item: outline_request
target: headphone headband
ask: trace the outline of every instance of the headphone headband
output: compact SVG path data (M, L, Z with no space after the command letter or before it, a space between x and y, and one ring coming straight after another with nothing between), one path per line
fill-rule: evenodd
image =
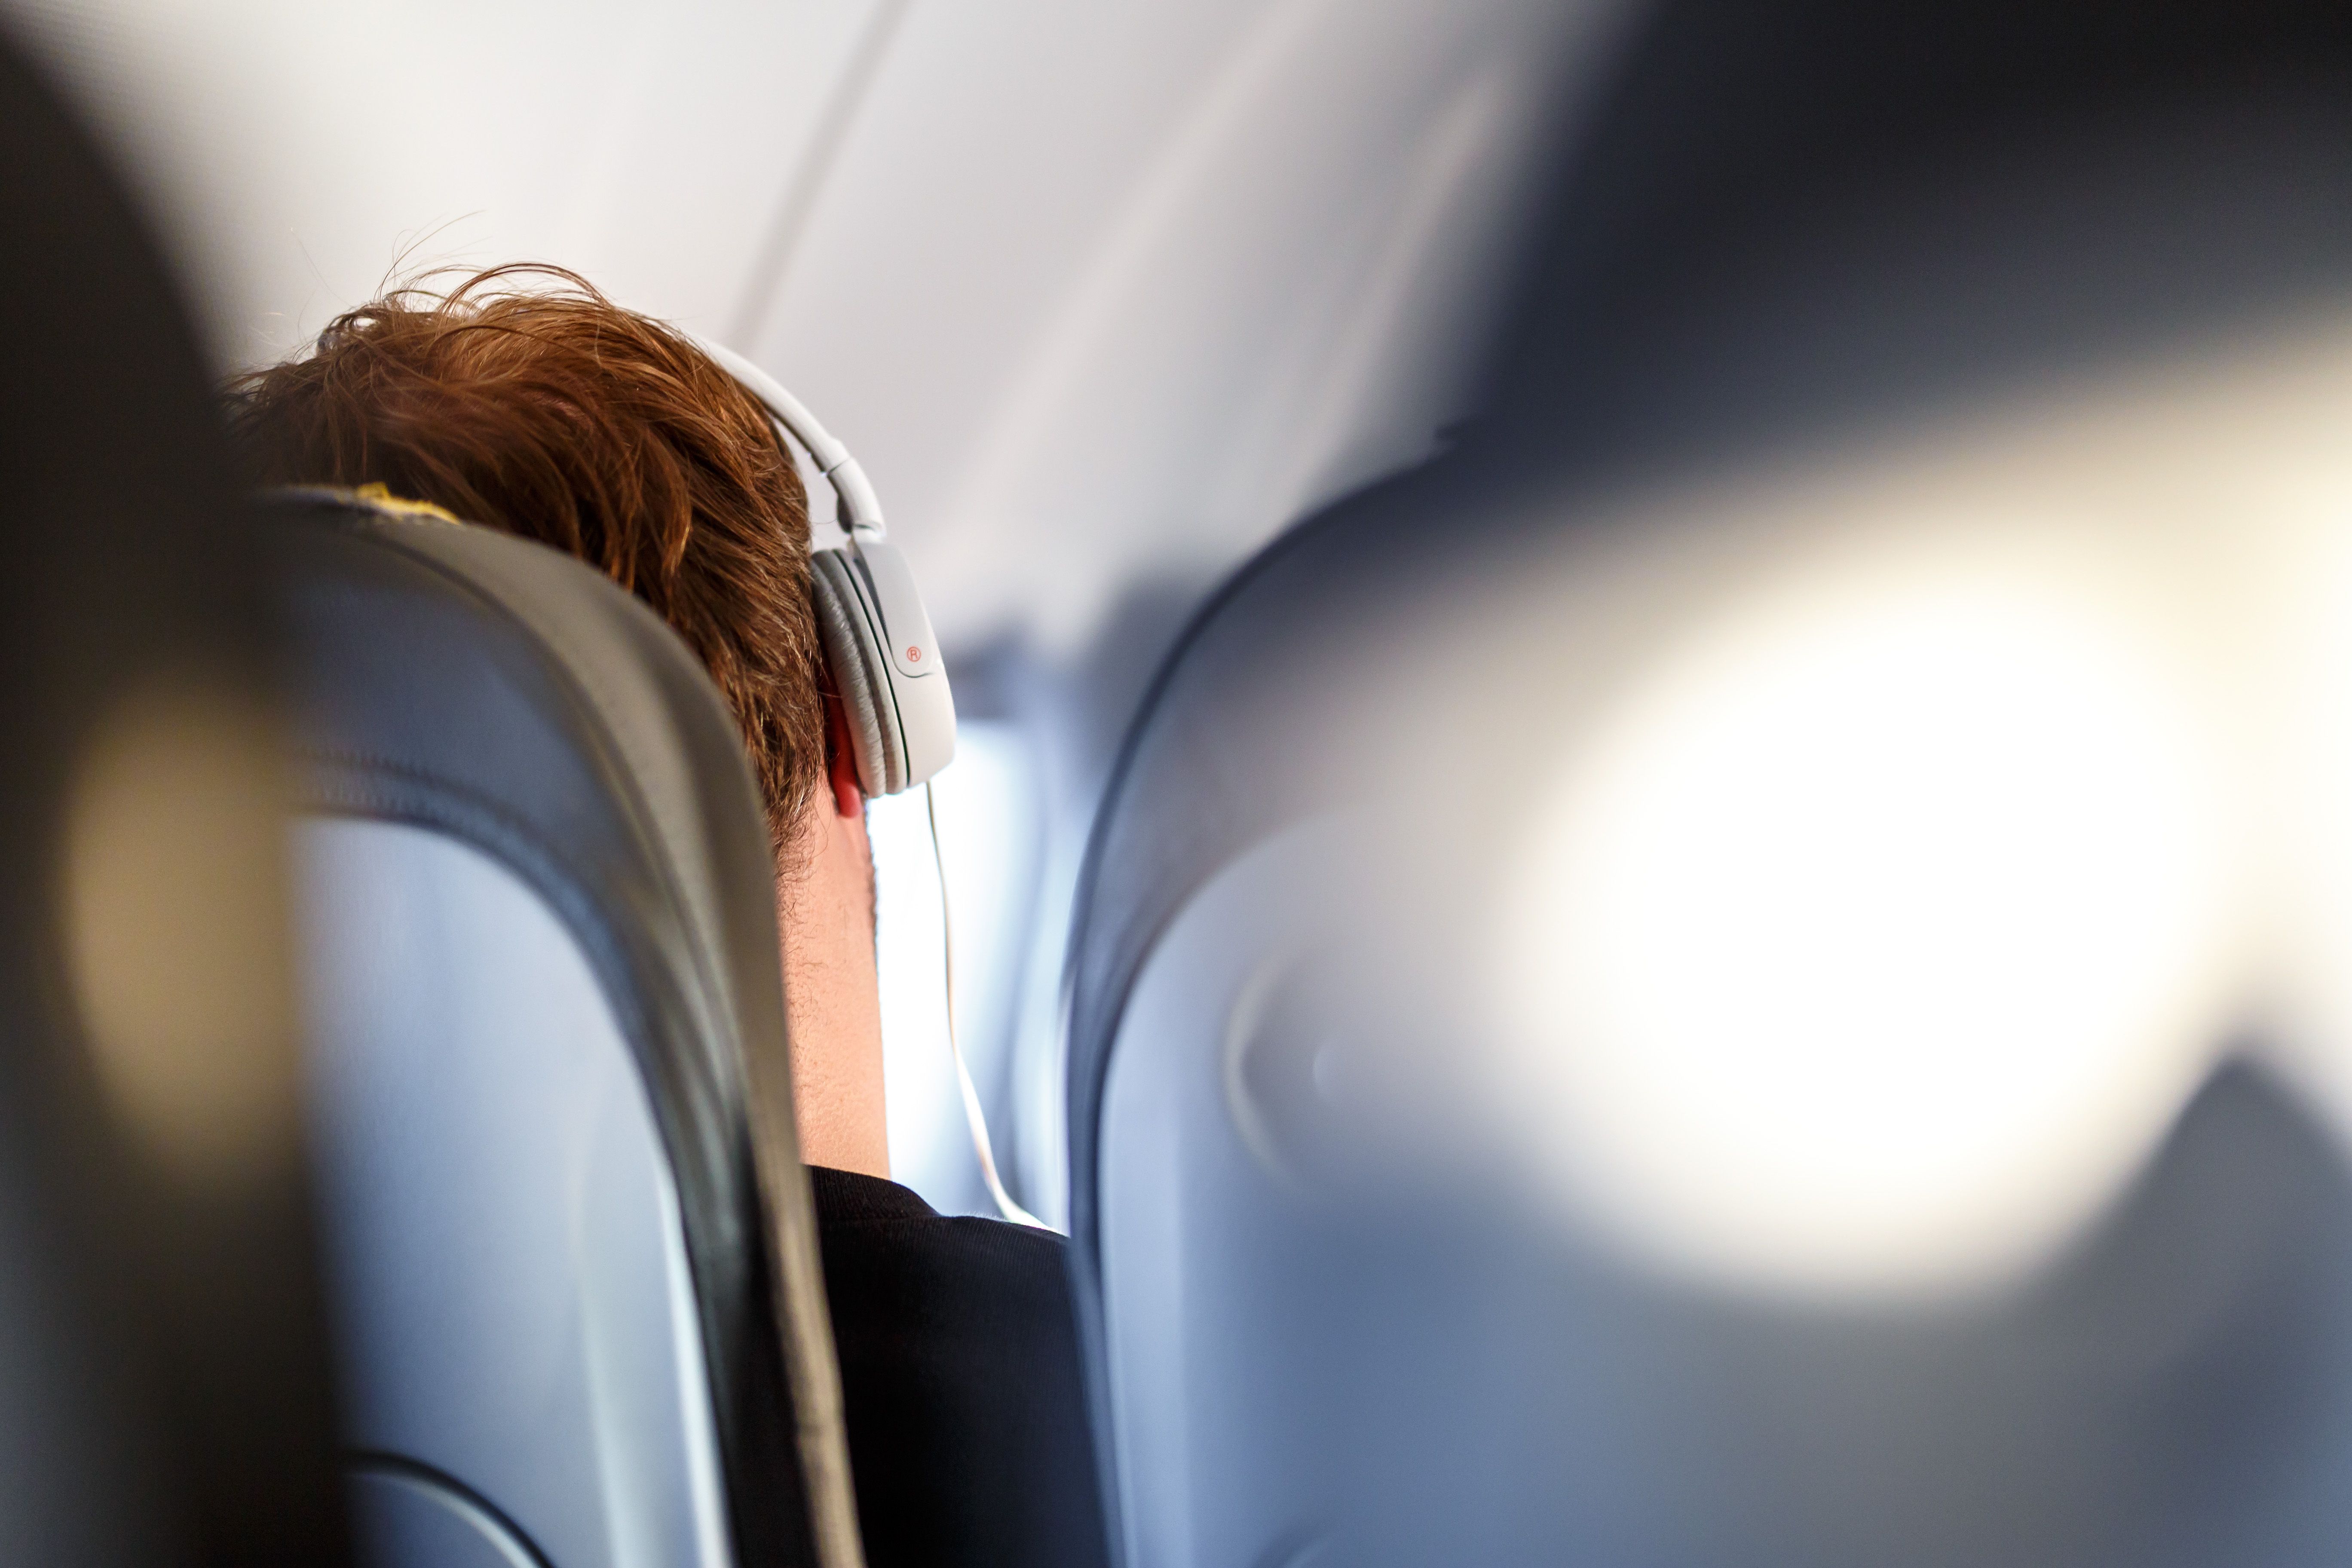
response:
M867 529L878 536L887 532L877 497L858 463L841 442L835 438L794 396L763 370L736 352L682 329L673 329L726 370L763 405L771 416L809 455L834 489L840 502L845 529Z
M955 723L952 696L926 609L905 559L887 539L881 508L870 482L848 450L772 377L739 353L680 328L669 329L702 352L761 402L783 435L804 449L835 493L838 518L849 538L843 547L814 552L811 587L830 670L848 713L861 784L869 797L896 794L930 778L954 756Z

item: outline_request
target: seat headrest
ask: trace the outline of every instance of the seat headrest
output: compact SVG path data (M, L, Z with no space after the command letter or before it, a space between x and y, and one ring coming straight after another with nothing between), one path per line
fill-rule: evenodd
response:
M1240 569L1174 644L1133 720L1094 823L1067 956L1074 1249L1083 1268L1093 1249L1087 1173L1103 1054L1137 964L1174 910L1219 868L1287 823L1418 777L1485 788L1538 729L1552 652L1540 617L1480 610L1477 595L1575 570L1568 556L1601 507L1641 487L2045 378L2336 298L2352 274L2352 174L2340 153L2352 131L2352 27L2341 12L2283 1L2172 6L2157 24L2135 5L1940 4L1891 10L1853 0L1812 0L1756 12L1677 0L1641 9L1598 90L1569 103L1544 221L1528 236L1520 289L1492 335L1483 408L1436 458L1307 519Z
M829 1563L815 1542L849 1512L837 1389L804 1175L794 1142L771 848L765 817L731 718L699 665L672 631L641 603L580 562L536 543L346 492L319 489L277 493L301 668L302 802L310 811L422 826L491 858L533 890L572 931L635 1059L677 1190L740 1562Z

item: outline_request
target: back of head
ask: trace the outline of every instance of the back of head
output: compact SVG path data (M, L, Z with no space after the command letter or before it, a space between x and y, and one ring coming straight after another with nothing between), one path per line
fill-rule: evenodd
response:
M309 355L243 375L230 386L232 426L251 479L260 484L381 485L394 497L434 503L459 519L538 541L584 559L644 600L693 647L735 712L782 851L825 767L818 633L808 594L808 503L794 465L757 402L702 351L660 323L612 303L583 279L560 268L507 265L474 274L446 291L400 287L331 321Z

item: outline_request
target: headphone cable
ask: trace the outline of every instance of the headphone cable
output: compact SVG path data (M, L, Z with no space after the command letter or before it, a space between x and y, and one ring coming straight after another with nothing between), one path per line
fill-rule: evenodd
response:
M1041 1229L1052 1229L1011 1197L1000 1176L982 1102L960 1045L955 1018L955 992L950 897L932 783L926 779L923 788L939 886L942 928L942 962L947 1033L968 1126L987 1189L1003 1219Z

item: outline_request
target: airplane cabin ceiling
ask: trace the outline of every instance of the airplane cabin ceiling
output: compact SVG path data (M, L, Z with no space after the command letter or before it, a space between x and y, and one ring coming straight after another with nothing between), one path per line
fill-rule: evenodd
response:
M1535 146L1610 0L1199 0L1120 7L1024 0L978 7L896 0L771 5L252 0L6 0L12 27L47 58L145 187L196 286L216 358L232 366L288 353L396 271L531 258L573 266L623 301L731 339L790 384L864 459L952 649L1005 638L1073 650L1095 635L1124 591L1197 589L1313 505L1419 457L1460 411Z

